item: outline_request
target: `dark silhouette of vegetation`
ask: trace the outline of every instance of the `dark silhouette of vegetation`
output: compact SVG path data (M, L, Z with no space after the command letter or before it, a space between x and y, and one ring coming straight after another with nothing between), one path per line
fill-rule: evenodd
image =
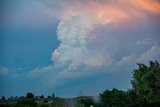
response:
M1 100L4 100L2 101L6 100L4 96L3 95Z
M48 101L49 100L45 99L44 98L43 103L48 103Z
M99 102L95 102L93 97L89 96L83 97L85 96L80 96L76 98L76 100L80 105L82 107L90 107L91 105L94 107L160 107L160 64L156 61L150 61L148 65L142 64L143 63L138 63L138 68L132 71L133 75L131 82L133 88L127 91L117 90L119 89L114 88L111 90L107 90L100 94L100 100ZM56 97L56 99L54 93L52 93L52 96L49 96L46 98L45 99L43 95L39 97L39 96L36 97L35 98L33 93L28 93L27 92L26 97L22 96L18 98L19 97L12 97L8 99L7 101L3 95L1 99L0 107L47 107L54 106L63 107L63 106L65 99L63 99Z
M14 100L13 96L11 96L11 100Z
M139 67L133 71L133 78L131 82L133 88L130 90L126 92L117 89L113 89L112 91L107 90L100 94L103 104L103 105L111 107L132 107L156 107L160 106L160 64L156 61L150 61L148 66L141 63L136 65L140 66Z
M45 104L40 104L42 105L38 105L38 107L49 107L49 105Z
M52 94L52 98L55 98L55 94L53 92Z
M143 102L156 103L160 102L160 96L159 98L160 94L160 66L158 62L156 61L154 62L150 61L149 64L149 66L147 66L143 64L138 64L139 66L139 68L134 70L133 75L133 81L132 79L131 83L133 87L133 91L140 97L142 103Z
M13 97L13 96L7 100L6 101L4 96L2 96L2 98L0 100L0 107L50 107L54 106L52 107L56 106L61 107L63 106L63 102L64 102L62 99L58 98L53 98L52 99L53 95L52 93L52 97L50 96L47 97L49 98L44 98L44 96L43 95L39 96L34 96L34 94L29 92L29 93L26 94L26 96L22 96L18 98L17 96Z
M48 95L47 98L51 99L50 98L52 97Z
M42 95L39 97L42 99L45 97Z
M92 98L83 97L80 97L78 98L77 99L78 104L79 102L79 106L86 107L91 107L89 106L94 104L94 102Z
M27 93L26 98L30 98L28 99L32 98L30 99L34 98L34 94L32 93Z
M132 80L131 81L132 87L133 88L127 91L117 90L119 89L114 88L111 90L107 90L105 91L101 94L100 95L101 102L97 103L93 102L95 101L91 99L93 98L87 99L82 98L77 102L83 104L84 106L89 107L89 105L94 105L94 107L160 107L160 64L156 61L149 61L149 65L148 66L144 64L140 63L136 64L138 65L138 69L136 69L132 72L133 74Z
M15 107L37 107L37 102L35 102L35 100L30 98L26 98L24 99L19 99L17 102Z
M102 93L104 94L101 94L102 99L102 103L103 102L105 103L102 105L110 106L108 107L113 106L114 106L114 107L118 105L120 107L124 107L126 105L127 101L127 93L123 91L113 88L112 91L107 90Z

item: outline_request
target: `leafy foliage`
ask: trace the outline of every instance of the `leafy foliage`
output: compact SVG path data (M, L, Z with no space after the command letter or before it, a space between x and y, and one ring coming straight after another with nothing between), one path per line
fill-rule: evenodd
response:
M126 106L131 107L148 107L153 106L151 107L156 107L160 106L160 64L156 61L150 61L148 66L143 64L142 63L138 64L138 69L135 69L133 72L133 78L131 82L132 86L132 89L126 92L116 89L115 88L111 91L107 90L100 94L101 97L103 102L103 105L111 107L122 107Z
M120 107L124 107L126 105L127 101L127 93L126 93L123 91L113 88L112 91L107 90L102 93L104 94L101 94L102 100L104 103L104 105L108 106L111 107L109 106L114 106L118 105Z
M1 100L6 100L4 96L3 95Z
M17 102L17 103L15 107L37 107L37 104L34 99L24 98L26 99L19 99Z
M48 103L48 101L49 100L45 99L44 98L43 103Z
M138 66L138 68L132 71L133 75L131 82L133 88L127 91L117 90L119 89L114 88L111 90L107 90L100 94L101 101L97 103L98 102L94 102L93 97L84 97L82 96L77 98L77 102L79 103L81 107L91 107L89 106L93 105L93 107L160 107L160 64L156 61L151 61L150 60L149 65L146 65L141 63L137 64ZM55 97L54 93L46 99L38 99L34 99L34 94L32 93L27 93L26 97L20 97L19 99L11 97L11 100L5 100L5 97L2 97L0 105L0 107L45 107L54 106L63 107L64 101L65 100L57 97ZM40 98L44 98L43 94ZM50 103L49 102L51 101L50 100L54 102Z
M85 107L91 107L89 106L94 104L94 101L90 98L82 97L78 97L77 99L77 103L78 102L80 106Z
M138 96L141 103L159 103L160 101L160 66L158 62L156 61L154 62L150 61L149 64L149 66L143 65L145 64L138 64L139 66L139 68L134 70L133 75L133 81L132 79L131 83L133 87L133 90Z
M55 98L55 94L53 92L52 94L52 98Z
M27 93L26 98L34 98L34 94L32 93Z
M45 97L42 95L39 97L42 99Z
M50 106L46 104L42 104L37 107L48 107Z

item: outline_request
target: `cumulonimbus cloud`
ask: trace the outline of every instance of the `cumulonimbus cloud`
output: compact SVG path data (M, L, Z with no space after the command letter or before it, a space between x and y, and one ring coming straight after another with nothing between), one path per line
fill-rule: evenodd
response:
M59 46L53 53L52 60L62 66L66 66L67 65L70 71L71 70L76 69L78 66L83 65L89 66L92 67L102 66L104 65L106 66L110 64L112 60L111 53L111 48L106 42L107 39L107 41L112 39L112 29L109 25L102 23L99 22L98 19L94 19L88 15L82 14L79 15L70 17L68 20L60 22L57 28L57 33L58 39L61 42ZM106 50L110 50L110 51L106 52Z
M137 40L136 39L133 43L127 44L121 45L119 44L123 44L120 42L124 42L117 39L119 35L114 31L114 26L111 25L112 21L109 23L103 23L99 21L98 17L92 17L87 14L80 14L76 16L71 16L68 20L62 21L59 24L57 28L57 37L60 42L61 42L58 48L53 52L52 57L52 61L54 61L54 64L66 68L65 71L73 71L77 69L78 67L83 65L91 68L98 67L106 67L112 64L113 65L119 65L132 62L133 63L139 62L143 62L144 61L139 59L144 59L145 56L147 60L154 60L158 58L158 54L155 55L155 51L151 53L149 49L150 55L149 55L144 52L140 53L143 55L139 55L135 53L137 52L130 52L129 55L122 55L122 57L117 55L118 52L122 53L123 50L128 51L124 48L128 47L135 48L131 46L134 45L138 45L138 46L142 43L137 44ZM129 37L127 38L121 34L121 38L128 39ZM152 47L159 46L152 43L154 41L150 41L154 46ZM143 42L147 39L145 38L141 41ZM124 46L124 45L128 45L129 46ZM150 36L149 38L146 40L149 40ZM135 47L138 48L140 47Z
M116 31L119 24L118 29L122 27L122 23L130 22L138 24L145 19L149 17L150 14L159 15L160 13L159 5L160 5L158 1L150 1L142 0L140 3L138 0L132 1L134 0L124 1L116 0L116 3L110 0L106 1L102 0L98 1L96 0L90 1L86 1L82 2L81 0L71 2L61 1L57 2L53 0L46 2L50 6L51 6L54 11L56 16L58 15L60 21L57 27L57 38L60 42L59 47L52 52L52 56L51 60L53 61L53 65L47 67L47 72L56 71L55 75L55 79L63 78L65 76L71 77L77 75L84 73L78 68L83 67L83 71L85 71L85 66L87 69L86 71L89 71L88 68L99 68L99 67L103 69L109 67L115 67L115 65L124 65L130 63L135 63L138 61L142 61L142 59L147 58L147 60L154 60L159 59L158 55L154 50L159 48L153 46L159 46L159 42L154 38L160 38L156 34L150 35L146 35L146 32L140 30L134 27L133 29L126 25L125 26L126 29ZM45 71L46 69L39 68L30 72L36 73ZM147 41L142 43L140 42L150 38L154 39L154 41L148 41L152 43L147 46ZM139 51L136 51L141 48L139 47L143 48ZM151 32L154 30L150 28ZM56 2L56 7L52 6L55 5ZM151 21L150 18L147 20ZM153 55L154 54L154 57L150 57ZM140 44L144 44L143 46ZM153 47L153 49L150 48Z

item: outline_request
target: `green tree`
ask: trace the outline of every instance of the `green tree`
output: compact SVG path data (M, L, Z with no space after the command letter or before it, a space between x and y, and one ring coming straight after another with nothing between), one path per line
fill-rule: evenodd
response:
M104 94L100 94L103 102L104 102L103 106L104 105L111 107L115 107L119 106L117 107L122 107L126 106L128 97L126 92L113 88L112 91L107 90L102 93Z
M2 96L2 100L6 100L4 96Z
M26 96L26 98L34 98L34 94L32 93L27 93Z
M160 107L160 64L156 61L149 61L149 65L146 65L141 63L137 64L138 66L138 68L133 71L133 78L131 82L132 86L132 89L126 92L116 89L112 88L114 89L111 91L107 90L100 94L102 99L103 104L104 106L115 107L124 107L122 106L129 107Z
M52 94L52 98L55 98L55 94L53 92Z
M132 79L131 83L133 87L133 91L137 94L139 99L137 100L141 103L160 103L160 64L156 61L150 61L148 66L141 63L137 65L139 66L139 67L133 71L133 81Z
M38 107L49 107L49 105L47 104L40 104L42 105L38 105Z
M92 98L82 97L83 96L79 97L75 100L78 102L78 103L80 107L90 107L90 105L94 105L94 102Z
M44 98L43 103L48 103L48 101L49 100L45 99Z
M50 99L52 97L49 95L46 97Z
M39 97L42 99L45 97L42 95Z
M19 99L17 102L15 107L37 107L37 104L34 99L28 98L24 98L26 99Z

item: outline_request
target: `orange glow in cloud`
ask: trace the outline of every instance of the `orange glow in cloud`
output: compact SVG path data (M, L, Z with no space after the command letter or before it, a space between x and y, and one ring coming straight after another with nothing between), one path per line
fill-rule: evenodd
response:
M71 5L67 4L68 8L65 11L62 17L63 20L67 19L68 16L74 16L80 13L84 13L88 14L93 18L97 18L98 20L99 21L104 24L105 23L114 22L119 23L124 23L128 21L133 20L139 19L144 20L149 16L152 14L153 15L160 15L160 1L156 0L113 0L104 0L102 3L102 0L101 1L93 0L89 0L84 3L79 0L77 0Z
M114 21L119 22L124 22L137 19L144 19L148 17L148 15L153 14L159 15L160 13L160 2L159 2L155 0L127 0L125 1L119 0L115 1L113 1L107 4L108 3L104 4L99 4L95 9L97 12L98 17L101 17L102 20L105 21L105 19L112 18Z
M60 57L60 53L56 50L51 54L56 58L59 58Z
M147 11L150 12L152 12L158 14L160 13L160 1L156 0L130 0L130 1L134 6Z

